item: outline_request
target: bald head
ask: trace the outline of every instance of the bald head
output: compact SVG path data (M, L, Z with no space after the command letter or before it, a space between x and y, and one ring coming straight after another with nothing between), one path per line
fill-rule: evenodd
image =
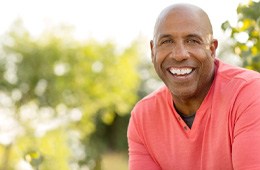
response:
M206 12L200 8L194 5L181 3L182 4L176 4L166 7L159 15L155 24L154 31L154 39L155 39L158 33L158 31L161 27L163 23L164 24L169 17L170 16L174 15L176 19L185 20L193 20L199 23L196 23L201 26L201 30L202 29L209 34L213 35L212 25Z

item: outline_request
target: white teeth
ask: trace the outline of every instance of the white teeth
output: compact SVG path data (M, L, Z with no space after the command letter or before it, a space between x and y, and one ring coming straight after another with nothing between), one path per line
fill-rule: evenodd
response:
M192 69L190 68L185 68L179 69L175 68L171 68L170 71L172 74L179 75L186 75L191 73L192 71Z

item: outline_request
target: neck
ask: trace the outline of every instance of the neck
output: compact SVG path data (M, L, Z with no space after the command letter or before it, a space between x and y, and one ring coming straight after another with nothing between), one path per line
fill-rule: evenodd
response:
M209 91L211 86L214 79L214 76L212 76L212 78L209 83L208 86L205 87L205 89L201 90L194 95L192 96L181 97L179 96L174 96L172 93L172 95L174 106L177 112L179 112L186 116L190 116L197 112L197 111L201 105L207 95Z
M190 116L197 112L197 111L201 105L204 100L204 99L208 93L208 92L210 88L209 86L208 89L203 92L202 90L199 94L200 95L196 95L192 97L186 98L182 98L173 95L173 100L174 106L176 110L177 111L183 114L183 115Z
M198 101L190 102L181 102L178 100L174 100L174 106L177 112L183 114L185 116L190 116L194 115L199 108L202 102L203 101L199 102Z

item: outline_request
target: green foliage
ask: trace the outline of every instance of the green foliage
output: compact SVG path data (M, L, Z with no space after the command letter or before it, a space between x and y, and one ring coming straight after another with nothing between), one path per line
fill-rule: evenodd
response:
M230 33L230 36L233 41L233 45L232 47L234 52L242 58L244 67L255 70L259 72L260 72L260 2L250 0L248 3L244 5L240 4L237 9L238 18L238 22L236 26L231 26L231 24L227 21L222 24L222 28L225 32Z
M0 100L0 113L2 108L8 110L7 116L13 123L12 128L20 131L13 131L15 137L5 143L0 140L0 157L5 164L0 166L3 169L9 167L13 170L20 160L28 161L35 169L47 170L54 169L70 169L70 166L87 166L95 168L93 161L96 157L86 151L93 150L100 152L98 141L102 141L102 136L90 139L99 129L98 123L108 126L112 125L116 117L124 116L128 114L138 98L139 76L137 70L139 53L138 48L138 42L134 42L130 47L119 53L115 44L110 42L104 43L99 43L94 41L82 42L77 41L72 38L68 29L64 28L57 29L53 32L46 32L38 38L34 38L23 28L22 24L19 20L11 29L9 33L1 37L0 60L0 94L10 101L8 106ZM10 151L6 155L7 147ZM8 161L4 160L4 157L8 157ZM94 145L89 145L91 140Z

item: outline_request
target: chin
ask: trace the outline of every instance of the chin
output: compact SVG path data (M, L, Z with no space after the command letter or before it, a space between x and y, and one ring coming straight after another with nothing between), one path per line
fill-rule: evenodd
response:
M185 90L183 89L179 89L178 91L178 88L171 88L170 90L172 94L174 97L174 98L187 99L191 98L195 96L195 91L190 89Z

